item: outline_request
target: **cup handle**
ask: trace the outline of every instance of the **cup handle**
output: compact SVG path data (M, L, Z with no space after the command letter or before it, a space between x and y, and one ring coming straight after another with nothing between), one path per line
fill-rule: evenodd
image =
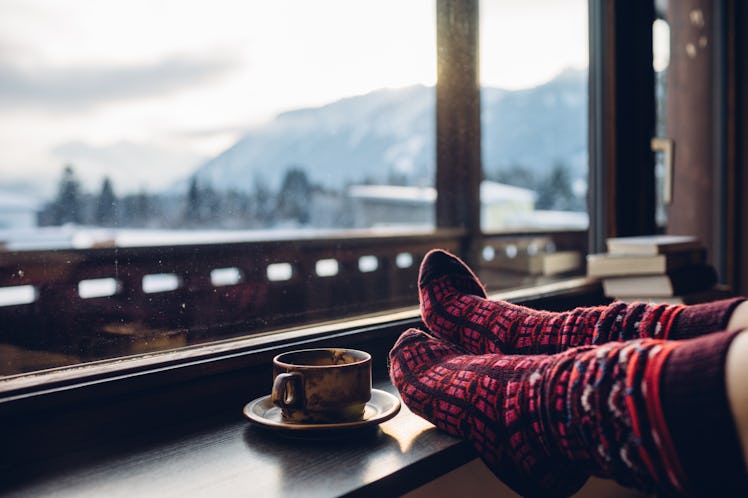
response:
M297 408L303 405L302 375L297 372L279 373L275 378L272 387L271 399L274 404L282 409Z

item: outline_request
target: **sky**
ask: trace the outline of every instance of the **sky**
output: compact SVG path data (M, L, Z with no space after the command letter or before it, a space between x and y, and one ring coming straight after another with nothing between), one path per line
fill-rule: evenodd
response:
M435 0L150 0L0 0L0 190L14 183L47 185L47 195L69 162L88 189L96 191L106 175L112 179L117 193L164 188L234 143L244 133L289 109L320 106L344 97L359 95L384 87L395 88L418 84L435 84ZM566 67L587 67L587 0L482 0L481 5L481 84L512 89L534 86L546 82Z

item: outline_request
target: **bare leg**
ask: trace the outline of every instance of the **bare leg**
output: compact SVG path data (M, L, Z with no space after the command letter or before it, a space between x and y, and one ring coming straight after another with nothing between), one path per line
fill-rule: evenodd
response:
M734 309L727 325L726 330L733 330L748 329L748 301L745 301L740 304Z
M726 381L727 395L742 447L744 461L748 471L748 330L744 330L733 340L728 351L726 362ZM732 318L741 319L737 316L741 306L746 313L745 307L741 305L736 310Z

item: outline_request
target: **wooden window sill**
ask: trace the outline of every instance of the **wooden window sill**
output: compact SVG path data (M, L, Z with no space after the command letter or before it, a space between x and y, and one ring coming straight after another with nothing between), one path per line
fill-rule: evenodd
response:
M309 439L290 437L255 426L242 417L240 410L220 424L194 431L167 430L159 435L150 435L118 442L105 448L96 445L70 454L60 454L20 468L6 467L1 470L9 472L2 480L5 492L27 496L114 496L124 494L131 496L293 496L316 497L343 496L398 496L474 459L475 455L467 444L445 434L404 407L396 417L376 427L335 438ZM375 382L375 387L395 393L394 388L386 381ZM176 423L190 414L174 413Z

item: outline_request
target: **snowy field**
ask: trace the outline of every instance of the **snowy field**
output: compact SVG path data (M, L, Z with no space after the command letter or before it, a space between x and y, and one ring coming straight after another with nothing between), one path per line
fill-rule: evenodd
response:
M0 230L0 248L9 251L66 249L80 249L100 247L145 247L198 244L284 240L339 237L344 234L349 237L383 234L418 234L427 233L433 228L420 226L397 226L379 227L363 230L344 230L301 228L280 228L261 230L206 230L122 229L68 225L59 227L44 227Z

